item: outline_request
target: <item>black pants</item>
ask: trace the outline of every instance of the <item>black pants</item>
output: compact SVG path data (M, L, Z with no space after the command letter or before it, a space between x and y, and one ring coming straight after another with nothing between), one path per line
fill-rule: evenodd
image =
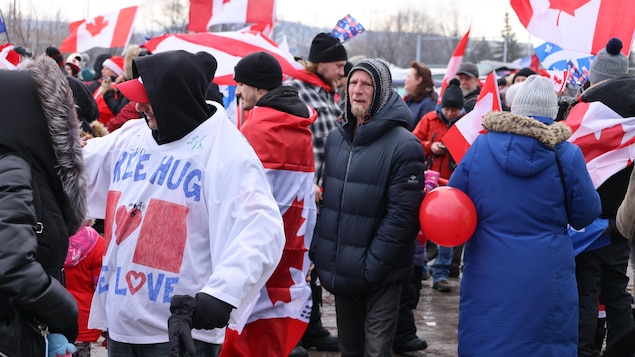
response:
M413 266L410 275L410 279L402 284L397 323L393 345L396 350L401 346L410 341L416 338L418 338L416 334L417 330L416 328L413 309L416 309L420 296L420 291L422 286L421 281L423 273L423 266Z
M579 296L579 333L578 356L589 356L593 353L595 334L598 316L598 301L606 305L607 325L607 344L611 343L618 336L633 327L633 320L631 310L631 296L626 290L629 279L626 273L630 252L629 241L620 235L616 230L612 230L610 245L593 251L580 253L576 258L576 274Z

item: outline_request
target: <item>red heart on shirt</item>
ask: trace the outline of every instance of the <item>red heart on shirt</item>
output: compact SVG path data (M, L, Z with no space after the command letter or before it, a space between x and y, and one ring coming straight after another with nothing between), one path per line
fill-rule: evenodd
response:
M145 284L146 280L146 276L143 272L129 271L126 275L126 279L131 295L133 295Z
M118 207L115 214L116 230L115 228L116 243L119 244L129 236L133 232L138 228L141 222L142 218L142 212L138 207L133 207L129 210L123 205Z

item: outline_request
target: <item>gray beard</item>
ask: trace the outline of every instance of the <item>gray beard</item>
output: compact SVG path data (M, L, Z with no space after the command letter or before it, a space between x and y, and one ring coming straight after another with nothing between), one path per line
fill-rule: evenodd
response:
M352 105L351 110L352 114L357 118L359 118L363 117L366 113L364 109L361 105Z

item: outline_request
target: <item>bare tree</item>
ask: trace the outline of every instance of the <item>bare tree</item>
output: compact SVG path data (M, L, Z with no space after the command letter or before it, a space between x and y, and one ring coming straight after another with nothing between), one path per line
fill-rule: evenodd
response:
M359 38L354 39L347 45L350 50L351 56L358 55L363 55L369 57L380 57L394 64L405 68L412 60L416 59L418 50L424 53L424 58L428 53L427 49L426 37L435 36L436 21L423 12L409 9L400 11L394 15L386 18L380 22L379 31L370 31Z
M151 6L149 12L151 28L145 30L152 36L159 34L180 33L184 33L187 31L187 27L189 20L189 0L160 0L158 6ZM162 30L156 31L161 33L155 33L157 28Z
M30 0L19 3L14 0L8 7L8 12L3 13L7 32L7 36L11 43L17 46L22 46L31 49L34 55L42 54L48 46L58 46L64 38L68 36L69 32L68 23L62 19L61 11L59 10L47 13L39 8L37 2Z

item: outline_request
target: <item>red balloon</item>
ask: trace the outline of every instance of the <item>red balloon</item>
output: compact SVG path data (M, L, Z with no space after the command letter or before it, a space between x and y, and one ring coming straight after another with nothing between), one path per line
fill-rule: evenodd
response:
M421 230L424 236L440 246L451 247L455 247L467 241L474 232L477 222L477 215L475 206L467 194L458 189L447 186L441 186L427 193L421 204L419 214Z

